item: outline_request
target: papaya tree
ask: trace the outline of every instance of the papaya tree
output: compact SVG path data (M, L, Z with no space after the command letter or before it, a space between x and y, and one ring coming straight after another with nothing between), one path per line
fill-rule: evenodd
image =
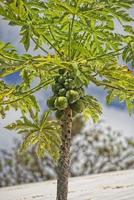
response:
M14 129L24 136L24 140L21 146L21 151L25 151L31 145L35 145L37 154L42 157L46 151L55 159L59 159L57 169L58 173L57 182L57 200L67 200L69 168L69 155L71 139L72 120L79 112L87 120L90 116L95 123L102 112L101 107L96 98L90 95L86 94L85 89L91 84L104 88L107 92L106 102L109 103L115 99L125 102L129 113L132 113L134 105L134 78L132 68L134 64L134 30L131 24L133 20L128 10L134 6L134 0L49 0L45 1L27 0L0 0L0 14L4 20L8 21L10 26L19 26L21 42L25 46L26 53L20 55L17 51L10 43L0 42L0 112L3 119L10 109L20 110L22 114L22 118L6 127L11 130ZM39 104L35 96L36 92L42 89L46 89L52 88L52 96L47 99L48 109L41 116ZM21 81L17 84L9 84L5 81L5 77L15 73L21 77ZM41 49L44 54L35 56L29 55L27 51L31 45L31 42L35 44L35 49ZM56 120L50 120L49 115L51 112L56 114ZM123 32L116 31L117 24ZM125 64L121 65L119 60L123 60ZM131 67L127 66L128 62Z

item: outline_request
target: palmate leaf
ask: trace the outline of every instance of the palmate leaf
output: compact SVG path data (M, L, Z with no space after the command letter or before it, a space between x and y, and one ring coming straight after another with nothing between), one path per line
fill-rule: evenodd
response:
M123 26L123 21L132 21L132 19L127 12L129 7L130 9L133 4L133 0L120 2L116 0L114 1L78 1L62 2L58 0L50 0L46 2L26 1L19 0L21 1L17 1L17 7L14 0L13 7L11 9L11 5L5 2L3 5L4 13L7 13L7 19L10 19L10 15L8 13L15 12L15 9L19 9L21 6L25 8L26 15L26 19L21 20L21 18L18 19L18 23L25 22L24 25L20 25L24 28L26 25L25 32L28 37L24 37L24 44L27 50L28 48L30 39L29 36L29 32L32 33L30 37L35 39L36 43L36 47L40 48L38 42L38 38L42 38L40 45L47 44L61 56L62 55L61 50L67 57L69 47L68 43L69 39L73 48L71 51L74 55L74 50L78 50L81 46L83 46L83 51L79 51L83 57L83 52L89 52L91 40L99 49L106 47L106 52L112 49L118 49L120 44L123 36L113 34L114 24L114 19L119 19ZM68 28L73 18L73 27L70 41L68 34ZM82 38L80 33L85 33L84 44L79 47L79 43ZM96 53L98 54L102 53L100 50ZM4 15L2 11L1 15ZM94 29L92 25L92 24L94 24ZM80 56L79 54L76 56Z
M96 122L97 122L102 112L102 109L100 105L94 97L90 96L86 95L88 96L85 96L82 100L86 108L85 109L83 112L83 115L86 120L90 118L91 117L95 123Z
M107 103L117 98L121 101L125 101L129 112L131 113L133 109L134 91L134 80L132 72L128 70L128 66L121 66L117 64L118 56L123 57L125 62L134 63L133 48L133 31L130 25L133 19L128 13L128 9L133 7L134 0L111 0L107 1L103 0L87 0L71 1L49 0L47 1L23 0L0 1L0 15L12 25L17 25L20 29L21 41L27 51L29 49L31 40L33 41L36 49L40 49L44 52L44 56L31 56L27 54L22 55L18 55L17 51L9 44L0 43L0 78L4 78L9 75L17 71L23 80L19 85L11 87L0 83L3 90L0 94L0 112L3 117L10 108L20 109L23 115L22 119L7 128L13 129L14 128L20 133L26 136L21 148L23 150L27 149L29 145L36 144L38 155L44 156L44 151L49 152L53 157L57 157L60 140L59 129L58 123L54 121L48 121L48 113L44 113L41 119L38 117L39 108L33 93L41 89L52 85L55 76L59 74L59 69L66 69L67 72L74 74L74 81L82 86L87 86L92 83L102 87L108 92ZM90 96L85 96L83 100L86 108L83 113L86 118L92 117L95 122L101 113L101 108L96 99ZM119 22L126 35L119 34L115 29L115 19ZM31 89L31 85L38 78L40 84ZM51 50L51 55L47 52ZM28 113L30 118L25 114Z
M134 103L133 99L129 98L131 99L127 98L129 99L126 99L126 106L129 113L131 115L134 109Z
M22 27L21 30L20 34L22 37L21 41L19 42L23 43L26 50L27 51L28 51L30 44L30 37L31 31L28 25L26 25Z
M46 152L50 154L54 159L58 159L60 140L60 127L58 122L57 121L49 120L48 119L49 112L44 112L42 116L39 121L34 119L36 114L31 110L29 110L31 118L27 117L29 116L24 116L22 117L14 123L10 124L9 125L4 128L6 128L10 130L16 130L18 133L23 135L23 143L21 144L20 151L25 151L32 145L36 145L36 151L38 156L43 157L45 153ZM32 111L32 116L31 114ZM38 118L39 120L39 115Z
M3 117L11 108L12 108L16 110L20 110L24 115L28 110L29 109L33 109L33 108L38 111L39 111L39 107L35 97L31 94L36 91L36 87L24 92L18 91L21 89L21 85L19 86L7 85L4 81L0 81L0 90L1 88L0 97L0 109Z
M133 43L134 40L130 40L132 41L129 41L128 45L124 48L123 55L122 56L124 61L126 61L126 63L130 63L133 68L134 66L134 41Z
M52 77L53 74L58 71L59 68L65 68L65 62L61 61L57 54L53 55L49 54L45 56L36 56L34 57L28 54L19 55L13 46L8 43L6 43L0 42L0 78L3 78L7 76L16 72L19 72L22 79L27 82L27 81L30 82L28 85L36 78L44 75L43 79L47 77L47 78Z
M115 100L117 100L117 99L121 102L125 102L126 106L127 109L130 115L133 113L134 109L134 92L129 92L125 91L127 92L124 91L124 92L117 89L111 89L113 90L109 90L107 95L106 98L106 102L109 104Z
M0 86L2 90L2 91L0 94L0 109L2 114L3 112L2 116L4 116L8 110L9 111L12 108L16 110L21 110L22 114L24 114L28 112L29 110L34 109L37 111L39 111L39 106L36 99L34 95L31 95L40 89L42 88L46 88L53 80L47 80L43 82L28 90L25 91L21 90L26 88L22 86L24 85L23 84L15 87L16 86L10 86L6 85L3 81L0 82Z
M133 102L134 98L134 79L133 72L130 70L129 70L127 66L120 66L117 62L113 61L112 62L108 61L105 67L104 62L102 66L100 62L100 69L98 65L97 67L98 69L98 73L95 74L99 76L95 78L91 78L93 82L94 83L98 86L101 86L105 88L106 91L107 89L107 95L106 100L108 104L112 102L113 100L117 99L121 102L126 102L127 110L128 108L129 113L132 113L134 104Z

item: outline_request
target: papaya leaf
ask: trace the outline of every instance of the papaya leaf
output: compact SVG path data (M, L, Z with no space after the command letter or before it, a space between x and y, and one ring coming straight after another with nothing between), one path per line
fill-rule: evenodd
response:
M60 127L58 122L53 120L48 120L49 111L44 112L42 116L39 121L37 120L35 120L35 115L33 111L31 109L29 112L29 117L25 115L15 122L10 124L5 127L6 128L10 130L16 130L17 132L23 136L23 143L21 144L20 151L22 152L27 150L31 145L35 145L36 147L36 149L37 155L42 157L46 154L44 153L47 152L55 159L57 159L59 154L59 147L61 142L60 135ZM39 120L39 115L38 118Z
M98 121L100 116L102 112L101 106L99 104L95 98L91 96L85 96L82 100L84 103L86 108L85 109L83 112L83 115L86 120L90 118L91 117L95 123L96 122Z

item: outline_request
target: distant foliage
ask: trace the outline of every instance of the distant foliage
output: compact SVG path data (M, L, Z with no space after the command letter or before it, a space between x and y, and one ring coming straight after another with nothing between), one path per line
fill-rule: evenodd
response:
M78 135L74 138L72 142L71 155L71 175L73 176L77 176L90 174L97 173L112 171L134 168L134 139L130 139L123 136L121 133L114 131L109 127L105 129L104 129L98 125L92 129L82 134Z
M88 131L84 132L80 134L76 134L77 130L74 125L74 137L72 138L71 157L71 176L75 176L91 174L112 171L134 168L134 139L130 139L123 136L121 133L112 131L109 127L104 129L99 125L98 125ZM9 154L6 150L0 150L0 187L19 184L24 183L34 182L52 179L56 178L56 164L47 153L44 159L39 159L36 154L35 148L31 148L28 153L18 154L18 146L20 145L18 141L15 141L12 149ZM79 122L81 121L79 117Z
M48 180L56 177L55 169L54 168L54 164L52 160L48 154L47 156L46 154L45 159L42 160L38 158L34 148L33 148L27 153L23 153L23 155L20 155L18 152L18 148L20 144L17 139L14 143L14 146L10 152L8 152L5 150L0 150L0 187L25 183L35 182L44 180Z

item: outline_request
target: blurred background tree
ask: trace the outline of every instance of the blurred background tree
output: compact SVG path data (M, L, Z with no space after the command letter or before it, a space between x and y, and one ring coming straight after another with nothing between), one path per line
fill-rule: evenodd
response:
M112 171L128 169L134 168L134 139L127 137L123 136L120 132L113 131L111 127L104 127L104 123L99 123L91 128L84 131L85 124L80 114L73 122L73 132L71 152L71 176L75 176L91 174ZM18 153L18 146L20 145L20 141L18 139L14 141L14 145L10 152L6 150L0 150L0 187L25 183L41 181L48 180L56 178L56 166L51 158L47 153L44 159L37 158L34 147L30 149L28 153L24 153L22 154Z

